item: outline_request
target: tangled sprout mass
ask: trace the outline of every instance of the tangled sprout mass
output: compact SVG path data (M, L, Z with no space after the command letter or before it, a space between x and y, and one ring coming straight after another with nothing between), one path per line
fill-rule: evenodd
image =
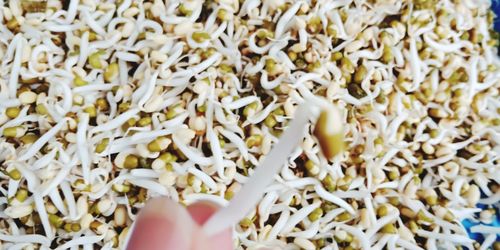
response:
M329 144L334 150L343 152L330 158L322 153L311 121L301 136L301 141L259 203L234 229L234 246L239 249L255 249L263 246L290 249L463 249L500 249L497 237L500 229L486 225L497 217L500 195L500 65L497 54L498 35L492 31L493 15L486 0L318 0L298 1L276 0L101 1L11 0L0 3L0 247L16 249L123 248L132 223L147 200L157 196L166 196L185 205L208 200L224 207L239 190L280 137L300 103L326 100L340 109L344 141ZM465 219L482 222L470 230L484 236L481 244L470 238L460 222Z

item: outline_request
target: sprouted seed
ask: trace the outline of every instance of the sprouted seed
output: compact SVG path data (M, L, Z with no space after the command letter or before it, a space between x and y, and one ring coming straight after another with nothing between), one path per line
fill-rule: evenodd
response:
M166 196L187 206L199 201L213 202L241 212L230 218L218 215L219 227L233 227L235 249L263 247L285 249L498 249L498 229L484 224L470 229L484 236L482 244L470 238L461 223L465 219L486 222L498 217L500 157L500 62L497 56L498 33L492 30L494 17L488 1L386 0L298 1L224 0L212 1L60 1L26 0L1 2L0 59L0 249L33 249L122 248L138 212L151 197ZM209 234L222 229L209 222ZM301 104L313 107L303 112ZM250 178L263 176L259 183ZM269 172L259 172L266 165Z
M323 154L327 159L330 159L341 152L344 148L344 138L341 119L336 109L331 109L333 110L322 111L319 117L314 130L314 134L317 138Z

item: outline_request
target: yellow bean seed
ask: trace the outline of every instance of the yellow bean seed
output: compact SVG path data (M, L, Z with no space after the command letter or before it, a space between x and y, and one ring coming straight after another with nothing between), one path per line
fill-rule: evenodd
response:
M41 115L47 115L48 113L47 109L45 105L40 103L41 104L36 105L35 109L36 113L40 114Z
M28 191L25 189L21 189L23 188L19 189L16 193L16 196L15 196L18 201L23 202L25 201L28 196Z
M383 205L380 205L377 210L377 215L380 217L386 216L388 214L388 210L387 206Z
M196 31L198 32L193 32L192 37L192 39L198 43L203 43L205 41L210 39L211 38L209 34L205 32L200 32Z
M359 84L360 83L363 81L367 74L368 73L366 67L362 66L361 66L359 67L358 67L354 75L354 82Z
M185 16L190 16L192 14L192 10L188 9L184 4L180 4L178 9L181 14Z
M93 68L100 69L103 67L100 56L101 56L101 53L97 52L93 52L95 53L90 54L89 58L88 58L90 66Z
M110 63L104 72L103 75L104 80L107 82L111 82L117 78L119 72L119 68L118 63Z
M320 144L321 149L326 158L330 159L334 156L343 151L344 147L344 137L342 131L330 131L332 124L330 124L330 120L333 120L328 116L332 116L327 111L323 111L318 119L314 130L314 134L318 140ZM334 122L341 122L339 121L331 121Z
M253 223L253 221L249 218L245 217L244 219L240 221L240 225L243 227L247 228L251 226Z
M317 208L314 210L308 215L309 220L313 222L319 219L323 214L323 210L321 208Z
M78 87L87 85L88 83L88 82L82 79L79 75L75 75L75 77L73 81L73 84Z
M3 130L3 136L12 138L17 137L18 133L18 127L8 127Z
M262 141L262 136L260 135L253 135L249 137L248 137L246 141L246 145L250 148L254 146L260 146L260 145Z
M104 140L103 138L99 144L97 144L95 151L97 153L102 153L107 147L109 142L109 138L104 138Z
M273 115L269 115L264 121L264 123L267 127L272 128L277 124L277 122Z
M153 122L152 121L151 117L144 117L140 119L139 120L137 123L140 127L144 127L149 125Z
M20 111L19 107L10 107L6 109L6 113L7 117L11 118L9 119L13 119L15 118L19 115Z
M138 167L139 163L139 158L137 156L133 155L128 155L125 159L124 164L124 168L129 169L133 169Z
M222 21L226 21L230 19L229 14L227 11L228 10L223 9L219 9L217 13L217 17Z
M63 222L62 218L58 216L53 214L50 214L48 215L49 221L54 227L59 228L62 226Z
M40 137L32 133L28 133L28 134L22 136L20 139L23 144L31 144L35 142L35 141Z
M344 212L342 213L337 216L337 220L340 221L345 221L351 219L351 217L352 217L350 213L346 212Z
M15 169L12 170L7 173L8 176L14 180L20 180L22 177L22 175L19 170Z
M384 233L389 234L395 234L397 233L397 229L394 225L394 224L390 223L392 224L388 224L383 227L381 231Z
M97 116L97 111L94 105L90 105L92 106L89 106L83 109L84 112L89 114L89 117L92 118Z

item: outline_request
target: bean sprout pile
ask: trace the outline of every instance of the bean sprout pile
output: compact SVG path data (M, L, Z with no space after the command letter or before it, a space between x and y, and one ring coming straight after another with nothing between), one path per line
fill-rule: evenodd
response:
M325 100L339 108L343 132L329 145L335 154L324 154L315 135L331 128L309 123L301 141L259 203L234 229L234 244L237 249L255 249L261 247L296 249L469 249L500 249L499 228L487 225L497 217L500 195L500 65L497 55L498 36L492 29L493 15L486 0L310 0L306 1L264 0L112 1L0 0L0 248L19 249L94 249L123 249L134 218L151 197L166 196L184 205L205 200L225 207L279 139L300 103ZM464 218L483 223L470 229L484 236L482 244L470 238L461 223Z

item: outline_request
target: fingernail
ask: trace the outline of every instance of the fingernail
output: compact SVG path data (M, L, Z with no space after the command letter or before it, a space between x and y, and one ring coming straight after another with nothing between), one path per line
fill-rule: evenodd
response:
M127 250L149 250L182 249L189 249L189 240L190 220L189 216L183 208L171 201L163 198L151 200L140 212L135 223L130 239L127 246Z
M217 205L213 203L205 202L198 202L187 207L187 209L189 213L193 219L198 225L202 225L219 209Z
M202 240L194 242L195 246L194 249L209 249L228 250L233 249L232 233L232 229L228 229L221 232L213 236L208 238L203 231L201 227L199 227L198 235ZM196 223L201 226L219 209L219 205L218 207L217 204L209 202L198 202L187 207L188 212Z

